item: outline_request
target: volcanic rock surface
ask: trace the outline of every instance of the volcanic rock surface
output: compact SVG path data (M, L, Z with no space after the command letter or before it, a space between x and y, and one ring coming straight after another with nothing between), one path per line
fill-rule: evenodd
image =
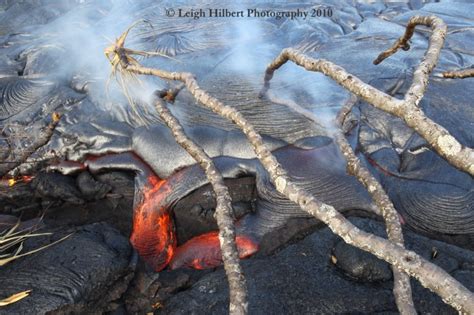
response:
M0 308L0 314L45 314L52 312L59 314L82 313L100 313L100 310L106 310L114 300L118 300L126 289L134 271L134 265L133 252L126 238L109 225L102 223L98 223L75 228L56 230L50 242L72 233L71 237L34 255L27 256L5 266L0 269L0 296L6 297L22 291L31 290L30 296L16 303ZM50 243L44 240L25 243L25 251Z
M277 313L294 314L393 313L397 312L392 292L393 284L391 271L388 265L371 255L346 245L326 227L313 233L302 240L285 248L271 257L251 259L243 262L249 290L249 314L273 314ZM178 293L165 302L160 314L224 314L228 306L228 290L224 270L221 269L205 276L186 291ZM407 248L414 250L425 258L443 268L471 290L474 290L474 257L473 252L407 232L405 236ZM455 310L444 304L437 296L421 286L418 282L412 281L415 305L419 313L426 314L457 314ZM385 237L384 226L380 223L369 219L353 218L352 222L361 229Z
M276 154L306 188L337 205L348 215L371 216L368 197L354 179L345 175L345 166L328 135L333 127L331 121L349 94L327 77L287 64L275 73L270 91L279 99L294 101L322 119L317 125L276 101L258 98L266 65L285 47L294 47L313 57L329 59L366 82L394 96L402 98L428 44L429 30L417 27L409 51L400 51L376 67L371 62L401 35L409 18L415 14L440 16L449 26L445 46L420 105L426 115L449 130L462 144L473 147L474 108L473 103L474 80L445 80L438 73L474 65L474 5L468 1L410 1L392 4L363 4L350 1L325 1L325 5L279 1L258 1L259 7L275 10L332 8L332 18L285 19L265 18L240 19L224 18L190 19L166 16L164 8L200 9L188 1L154 1L4 0L0 2L0 176L4 175L50 122L55 111L62 117L50 140L33 152L15 173L36 176L32 181L19 182L11 188L2 178L0 189L0 214L9 214L26 221L44 215L42 231L53 231L52 236L27 240L23 253L72 233L65 241L0 268L0 299L24 290L32 290L29 297L0 309L1 314L125 313L220 314L227 312L228 293L224 269L197 271L185 269L155 273L136 257L128 241L132 228L133 200L137 192L134 168L109 169L96 173L67 174L67 167L50 173L46 168L61 160L82 161L88 156L132 151L163 177L188 169L193 162L176 144L149 103L153 92L173 87L166 81L140 78L142 84L132 85L128 93L136 106L133 110L113 79L107 85L110 65L102 53L107 45L137 19L148 20L131 31L126 47L163 53L172 58L150 58L139 60L145 65L167 70L193 72L202 88L226 104L236 108L265 135L266 142L275 150L290 146ZM249 289L250 313L257 314L282 313L396 313L391 270L387 264L346 244L277 193L241 133L230 123L198 105L186 90L179 94L170 109L224 171L234 200L235 217L251 214L260 219L254 226L265 230L258 255L243 262ZM474 179L450 166L430 149L423 140L400 120L359 101L346 122L347 137L359 155L383 185L406 222L405 228L406 245L449 272L473 291L474 287ZM216 228L213 218L213 196L201 173L198 187L187 187L171 204L179 243ZM413 280L415 306L420 313L455 313L437 297ZM365 230L385 236L383 224L369 219L351 218L354 223ZM257 5L249 0L228 8L245 10ZM223 7L221 1L207 1L207 8Z

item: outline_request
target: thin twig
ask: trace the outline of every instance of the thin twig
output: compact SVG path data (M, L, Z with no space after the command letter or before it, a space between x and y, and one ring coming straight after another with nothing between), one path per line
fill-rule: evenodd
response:
M156 99L155 106L160 116L171 131L177 143L187 151L199 164L204 171L214 191L216 198L216 203L215 216L219 229L219 238L224 266L229 284L229 293L230 299L229 314L247 314L248 305L246 283L239 261L239 257L237 247L235 242L236 234L234 224L231 200L230 194L222 176L206 152L186 135L183 128L179 122L168 109L162 99Z
M31 290L25 290L27 291L22 291L12 295L6 298L0 300L0 307L6 306L17 302L30 295Z
M19 156L17 158L16 156L12 157L12 153L4 160L10 160L12 161L4 164L0 162L0 178L6 174L26 162L29 157L40 148L46 144L51 138L53 134L56 127L60 120L60 115L55 112L52 115L52 119L50 123L41 130L38 136L36 136L33 142L28 149L21 151Z
M356 177L361 182L369 193L377 206L381 211L385 222L388 239L404 248L404 239L398 213L382 186L377 180L360 161L342 132L342 127L346 116L352 109L358 98L352 95L346 103L341 109L337 116L336 121L339 127L335 134L335 140L346 159L348 173ZM398 309L401 314L417 314L413 301L409 275L397 269L397 266L392 265L394 280L394 287L393 291Z
M469 69L464 69L453 71L447 71L442 73L443 77L446 78L465 78L474 77L474 68L467 68Z

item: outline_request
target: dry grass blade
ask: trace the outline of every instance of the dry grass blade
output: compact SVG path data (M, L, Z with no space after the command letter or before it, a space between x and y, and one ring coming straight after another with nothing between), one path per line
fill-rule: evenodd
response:
M26 297L28 296L31 291L32 290L26 290L12 295L4 299L0 300L0 307L9 305L21 300Z
M10 262L25 256L30 255L50 247L56 244L61 242L71 236L74 233L71 233L60 239L54 242L36 249L30 251L22 254L17 254L20 252L18 251L13 255L11 257L4 259L0 259L0 267L4 266L5 265Z
M53 233L39 233L37 234L28 234L20 235L5 239L0 239L0 252L3 252L19 243L21 243L27 239L28 238L51 235Z
M12 235L13 235L15 231L20 225L20 220L18 220L16 224L12 227L9 229L5 229L5 230L0 232L0 240L7 238Z
M22 254L20 253L23 249L23 242L29 238L51 235L53 233L32 233L38 229L37 225L24 229L18 230L21 223L19 219L16 224L0 232L0 267L5 265L10 262L19 258L35 253L39 251L47 248L65 239L71 235L71 234L64 237L59 240L52 243L30 251ZM15 247L18 246L13 251L9 249L11 249ZM10 250L10 253L5 251Z
M10 242L20 240L25 238L41 236L51 235L53 233L38 233L34 234L28 234L12 236L8 238L4 239L0 239L0 244L5 244ZM1 246L0 249L2 248Z

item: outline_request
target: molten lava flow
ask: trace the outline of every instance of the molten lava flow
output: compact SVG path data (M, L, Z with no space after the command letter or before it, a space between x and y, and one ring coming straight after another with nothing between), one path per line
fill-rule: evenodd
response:
M34 177L35 176L24 175L22 177L21 175L21 180L26 183L28 183L32 181Z
M132 232L130 238L130 242L144 261L156 271L162 271L171 261L171 268L177 268L181 266L193 267L197 269L202 269L215 267L221 264L221 251L217 232L208 233L192 239L178 249L172 217L169 212L169 205L173 203L174 199L173 193L177 186L183 184L183 172L178 172L164 180L155 175L150 167L139 157L132 152L127 152L114 155L112 154L101 156L87 156L85 163L69 162L63 162L60 166L66 171L75 171L93 167L95 171L106 168L123 168L131 162L135 165L134 170L138 170L137 174L140 187L136 187L135 201ZM247 236L239 235L236 240L240 258L246 258L258 250L258 244Z
M221 252L219 240L217 231L213 231L193 238L178 248L174 257L170 264L170 268L173 269L184 267L199 269L205 269L217 267L222 264ZM249 237L244 235L237 235L236 239L236 243L238 250L240 259L246 258L258 251L258 244Z
M165 207L164 199L169 194L170 188L166 181L160 179L154 175L150 175L147 180L146 184L140 188L142 193L140 200L134 210L133 227L130 241L139 254L154 270L159 271L166 267L173 256L176 246L176 241L174 227L171 217L168 211Z
M35 176L31 176L23 175L24 176L16 177L4 178L0 179L0 187L12 187L18 183L20 182L29 183L34 177Z

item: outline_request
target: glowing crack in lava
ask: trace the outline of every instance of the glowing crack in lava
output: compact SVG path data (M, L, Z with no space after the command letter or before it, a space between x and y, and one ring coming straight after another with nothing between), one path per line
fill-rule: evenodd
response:
M170 268L188 267L198 269L214 268L222 264L220 245L217 231L207 233L193 238L177 248L177 243L173 220L169 211L169 202L168 197L172 194L174 186L182 179L181 173L177 173L165 180L160 179L145 165L140 165L140 168L147 170L143 173L148 175L144 181L137 181L143 183L138 189L135 202L132 232L130 238L130 242L137 251L142 259L156 271L161 271L171 262ZM258 251L258 244L246 236L238 235L236 241L240 258L246 258ZM136 164L141 164L144 162L135 160ZM98 161L93 159L93 163Z
M137 200L134 212L132 233L130 237L130 241L139 254L144 260L148 264L155 270L159 271L165 268L168 264L173 256L176 246L176 240L173 222L169 212L164 206L164 199L171 188L167 185L167 181L159 179L156 175L150 175L147 180L144 186L139 188L142 194L140 200Z

